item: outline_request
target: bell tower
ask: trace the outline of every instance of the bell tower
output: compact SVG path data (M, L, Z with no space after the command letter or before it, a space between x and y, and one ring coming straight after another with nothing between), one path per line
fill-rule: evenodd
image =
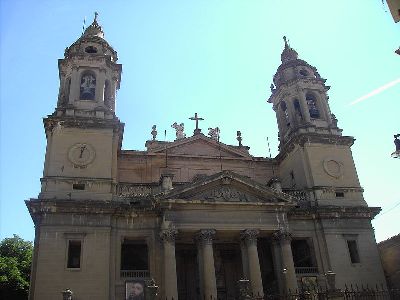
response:
M342 130L337 125L337 119L331 112L329 105L327 92L330 87L325 84L326 80L321 77L317 69L298 57L298 53L290 46L288 40L284 36L284 48L281 55L281 64L278 68L271 85L271 95L267 101L273 104L273 108L276 113L279 132L279 153L277 157L280 163L280 172L283 188L287 189L307 191L310 198L320 205L365 205L350 148L354 142L354 137L342 136Z
M84 32L80 38L65 50L64 58L58 61L60 85L58 99L55 112L44 119L44 124L47 140L47 146L40 198L49 199L82 199L111 200L116 184L117 153L122 141L123 125L115 115L115 95L120 86L122 67L117 61L117 53L104 38L104 33L97 20L99 14L95 13L94 21Z

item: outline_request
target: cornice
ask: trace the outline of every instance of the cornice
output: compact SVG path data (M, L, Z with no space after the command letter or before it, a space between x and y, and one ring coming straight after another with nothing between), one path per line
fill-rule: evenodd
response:
M306 133L302 134L293 135L286 143L284 143L279 153L276 158L280 162L295 148L295 144L303 148L305 144L325 144L338 146L339 145L351 147L354 144L355 138L350 136L343 136L330 134L310 133Z
M116 132L123 134L124 126L126 124L122 123L116 116L112 119L85 118L71 117L64 117L66 116L59 117L54 115L50 115L43 119L44 127L46 132L52 132L54 129L63 127L68 128L78 128L82 129L95 128L113 128L115 133Z
M273 103L272 98L277 98L283 96L285 96L285 93L288 93L288 89L293 88L291 87L296 86L302 90L313 90L312 85L313 84L322 86L322 90L318 88L318 92L319 91L327 92L330 88L330 86L325 85L326 79L321 78L305 77L299 77L280 83L277 87L272 90L272 93L266 102ZM303 86L301 85L302 83L307 84L307 86Z
M381 211L381 207L375 207L357 206L353 207L333 206L313 206L315 207L301 208L297 207L288 212L288 216L292 219L367 219L371 220Z
M133 202L125 201L119 201L115 200L111 201L87 200L81 200L59 199L55 200L43 199L32 199L26 200L25 203L35 224L39 221L42 215L51 214L79 214L108 215L125 217L142 214L158 216L159 212L159 203L151 198L142 199L142 201L138 200Z

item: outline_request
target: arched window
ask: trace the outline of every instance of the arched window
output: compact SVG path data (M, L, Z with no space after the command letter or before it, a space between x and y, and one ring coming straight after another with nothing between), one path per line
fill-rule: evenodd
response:
M82 75L80 85L80 99L83 100L95 100L96 76L92 73L87 72Z
M295 99L293 103L296 117L298 120L302 120L303 118L300 105L299 100Z
M311 119L312 118L319 118L320 116L319 109L318 111L317 103L316 99L314 95L310 93L307 93L306 96L306 100L308 107Z
M286 103L283 100L280 105L282 111L284 116L287 127L291 126L290 125L290 120L288 111Z

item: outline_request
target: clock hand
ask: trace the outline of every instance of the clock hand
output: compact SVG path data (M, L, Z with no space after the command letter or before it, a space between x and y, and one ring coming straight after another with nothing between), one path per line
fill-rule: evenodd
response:
M85 145L83 146L82 146L80 150L80 154L79 158L82 158L83 152L86 148L86 145Z

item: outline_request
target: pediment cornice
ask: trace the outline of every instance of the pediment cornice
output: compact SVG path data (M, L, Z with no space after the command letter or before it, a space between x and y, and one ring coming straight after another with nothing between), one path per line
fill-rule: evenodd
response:
M238 203L283 203L292 204L293 202L292 198L288 195L276 191L266 186L262 185L247 177L239 175L231 171L222 171L222 172L206 177L200 179L191 183L187 184L163 194L162 198L165 200L182 199L187 200L219 203L223 202Z
M224 157L248 158L246 159L253 157L248 153L249 147L243 146L237 146L227 145L223 143L217 141L202 134L196 134L196 135L171 142L148 141L146 144L148 147L148 152L153 153L163 153L167 151L169 155L184 155L191 154L190 151L188 153L188 147L194 146L198 149L202 147L206 147L219 153ZM197 153L192 153L195 155Z

